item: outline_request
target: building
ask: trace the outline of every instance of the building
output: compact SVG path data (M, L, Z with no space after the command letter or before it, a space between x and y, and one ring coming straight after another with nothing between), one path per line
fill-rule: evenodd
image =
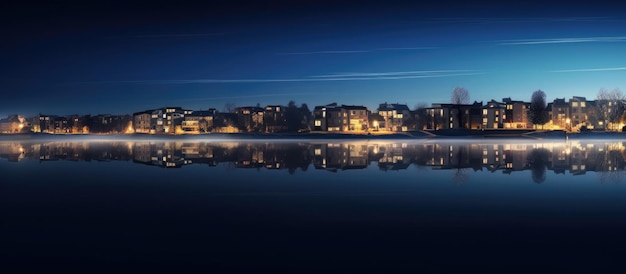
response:
M180 107L165 107L157 109L134 113L133 116L133 126L136 132L140 133L161 134L174 134L183 132L182 125L185 116L190 114L194 111L183 109ZM150 115L150 121L148 122L147 115Z
M255 132L264 131L264 109L260 107L239 107L234 109L237 116L237 126L242 130L249 132Z
M343 105L339 106L335 103L324 106L316 106L313 115L314 125L313 129L316 131L320 131L355 132L365 132L368 130L369 118L369 112L365 106L353 106Z
M410 118L410 111L407 105L403 104L389 104L385 102L385 103L379 105L377 112L383 119L382 123L379 123L377 127L375 127L379 130L392 131L407 131L408 127L407 127L405 122Z
M528 116L528 109L530 104L522 101L517 101L513 100L509 97L510 98L503 98L503 102L505 105L505 115L503 119L503 124L504 128L511 129L518 129L531 128L533 125L529 125Z
M504 121L506 118L506 107L505 103L498 102L494 100L490 100L482 109L482 119L483 129L491 129L504 128Z
M207 111L194 111L184 117L181 125L183 133L205 133L209 132L213 129L214 125L214 118L216 113L216 109L210 109Z
M571 123L570 116L571 118L570 111L570 107L569 103L565 101L565 98L562 99L556 98L552 103L551 109L549 115L552 125L553 129L566 129L571 128L570 123Z
M145 110L147 111L137 112L133 114L133 124L134 132L137 133L152 133L154 132L150 132L153 130L151 122L152 122L152 111L154 110Z
M20 133L26 131L29 126L28 121L23 117L16 114L14 115L10 115L6 118L0 120L0 133Z
M283 132L287 130L286 107L278 105L269 105L264 108L263 117L265 132Z
M420 118L426 120L419 123L424 124L425 128L430 130L451 129L457 129L461 128L470 129L478 129L482 128L482 116L481 112L482 108L482 102L475 102L472 104L434 104L429 108L426 109L426 113Z

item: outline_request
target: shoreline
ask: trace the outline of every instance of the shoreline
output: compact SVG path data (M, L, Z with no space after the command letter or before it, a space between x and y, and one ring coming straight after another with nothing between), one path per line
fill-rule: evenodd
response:
M553 140L558 139L566 140L571 139L577 140L592 139L626 139L626 134L619 132L597 132L567 133L563 131L508 130L453 130L423 131L413 131L379 134L345 133L316 132L304 133L218 133L196 134L166 135L136 133L130 134L58 134L34 133L0 134L0 141L39 140L45 139L60 140L109 139L127 138L133 140L216 140L343 140L471 140L494 139L524 139L529 140L536 139L540 140L545 139Z

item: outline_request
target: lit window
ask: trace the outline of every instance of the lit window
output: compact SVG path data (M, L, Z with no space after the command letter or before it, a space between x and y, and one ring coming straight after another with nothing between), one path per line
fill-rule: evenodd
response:
M578 102L572 102L572 107L578 107L579 103L578 105Z
M487 115L488 114L488 110L487 109L483 109L483 115Z
M320 148L316 148L315 151L315 155L321 155L321 149Z
M319 126L317 127L321 126L321 120L315 120L315 126Z
M586 107L586 103L584 102L580 102L580 107Z

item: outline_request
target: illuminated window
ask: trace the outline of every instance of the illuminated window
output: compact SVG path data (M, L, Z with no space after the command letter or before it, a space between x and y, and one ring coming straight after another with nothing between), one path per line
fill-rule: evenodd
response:
M572 102L572 107L578 107L579 106L578 102Z
M315 126L319 126L317 127L321 126L321 120L315 120Z
M580 102L580 107L586 107L586 102Z
M320 148L316 148L314 153L316 154L314 155L321 155L321 149Z
M488 114L488 110L487 109L483 109L483 115L487 115Z

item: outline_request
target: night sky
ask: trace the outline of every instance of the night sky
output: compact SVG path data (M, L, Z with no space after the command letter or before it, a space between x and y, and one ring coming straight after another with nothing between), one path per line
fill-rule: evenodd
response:
M197 110L212 108L223 109L227 102L238 106L298 103L306 103L311 107L331 103L364 105L373 110L382 102L406 103L411 108L420 103L449 103L451 91L458 86L468 88L472 101L500 100L504 97L528 101L532 92L540 88L546 92L548 100L576 95L594 99L600 88L620 88L626 92L626 7L596 1L555 4L536 2L517 3L441 1L429 4L394 1L217 1L201 4L187 4L183 2L83 3L31 3L21 1L0 6L0 29L3 38L0 44L0 117L15 113L30 116L40 112L50 114L123 114L166 106L177 106Z

